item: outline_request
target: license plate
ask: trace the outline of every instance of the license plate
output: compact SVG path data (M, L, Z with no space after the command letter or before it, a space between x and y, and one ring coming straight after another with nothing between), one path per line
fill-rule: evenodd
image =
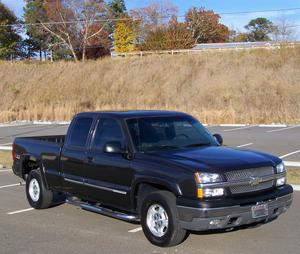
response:
M259 204L261 205L252 206L252 217L254 218L258 218L266 216L268 216L268 204Z

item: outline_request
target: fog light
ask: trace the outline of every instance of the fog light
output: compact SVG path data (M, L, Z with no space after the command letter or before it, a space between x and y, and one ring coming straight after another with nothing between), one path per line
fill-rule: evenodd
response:
M224 188L215 188L211 189L203 189L203 195L204 197L208 197L223 196L224 194Z
M219 219L214 219L212 220L208 223L212 226L216 226L220 225L222 221Z
M281 186L285 184L286 182L286 178L284 177L282 177L276 180L276 186Z

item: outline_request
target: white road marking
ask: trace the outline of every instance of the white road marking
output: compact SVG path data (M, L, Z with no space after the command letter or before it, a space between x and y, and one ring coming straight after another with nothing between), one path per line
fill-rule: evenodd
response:
M247 126L247 124L221 124L218 126L225 127L240 127Z
M11 151L12 149L12 147L10 146L0 146L0 150Z
M135 233L141 231L142 231L142 227L140 227L127 231L130 233Z
M237 128L230 129L224 130L222 131L226 132L238 130L251 128L256 126L252 125L250 126L245 126Z
M21 186L20 183L16 183L18 184L12 184L8 185L0 186L0 190L1 189L17 186Z
M284 128L282 127L287 127L287 125L285 124L259 124L258 127L261 127L274 128L272 127L276 128L280 128L278 127Z
M3 172L12 172L12 170L10 169L0 169L0 173Z
M283 159L281 158L286 158L287 157L295 154L300 153L300 150L298 150L284 155L278 157L280 158Z
M296 191L300 191L300 185L292 185L292 186L295 192Z
M282 131L295 128L300 127L299 125L295 126L292 126L284 128L271 130L267 131L269 133Z
M248 146L253 145L253 143L249 143L245 144L237 146L239 148L245 147Z
M4 144L0 144L0 146L9 146L13 144L11 143L2 143Z
M35 209L33 208L29 208L27 209L19 210L7 213L8 215L12 215L20 213L30 211Z
M300 169L300 162L288 161L284 161L285 166L294 167L299 167Z

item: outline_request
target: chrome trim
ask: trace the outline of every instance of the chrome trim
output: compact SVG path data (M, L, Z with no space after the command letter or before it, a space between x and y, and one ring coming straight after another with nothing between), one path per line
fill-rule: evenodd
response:
M114 211L103 207L98 207L87 204L81 204L80 207L85 210L91 211L97 213L108 216L118 219L131 222L139 222L139 220L138 216L131 214L126 214L118 211Z
M103 190L110 191L116 193L123 194L121 195L126 195L127 193L128 192L118 190L111 188L100 186L88 183L85 182L84 185L91 187L92 187Z
M100 186L88 183L75 180L63 177L65 181L77 184L79 184L95 188L103 190L112 192L124 195L128 194L127 193L126 191L123 191L111 188Z
M235 186L251 184L252 181L250 177L249 179L244 180L228 181L224 182L208 183L202 184L198 184L198 188L223 188ZM284 177L286 176L286 172L282 172L284 173L277 174L273 174L260 177L258 177L259 179L259 183L268 182L266 181L276 180L282 177Z
M75 198L70 197L66 199L66 203L79 207L84 210L90 211L93 212L112 217L118 219L131 222L139 222L140 220L138 216L134 214L127 214L120 211L113 210L100 206L95 206L87 203L77 198L73 199Z
M64 179L65 181L78 184L82 184L83 186L83 182L74 180L73 179L65 178Z

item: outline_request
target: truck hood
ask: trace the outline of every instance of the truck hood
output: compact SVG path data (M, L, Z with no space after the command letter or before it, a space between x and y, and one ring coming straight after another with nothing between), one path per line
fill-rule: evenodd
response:
M189 169L206 171L213 172L226 172L226 171L243 169L267 166L275 166L282 161L278 158L269 154L259 152L251 150L239 149L232 148L220 146L211 146L207 147L204 147L188 149L178 150L161 151L150 154L154 155L160 160L166 160Z

